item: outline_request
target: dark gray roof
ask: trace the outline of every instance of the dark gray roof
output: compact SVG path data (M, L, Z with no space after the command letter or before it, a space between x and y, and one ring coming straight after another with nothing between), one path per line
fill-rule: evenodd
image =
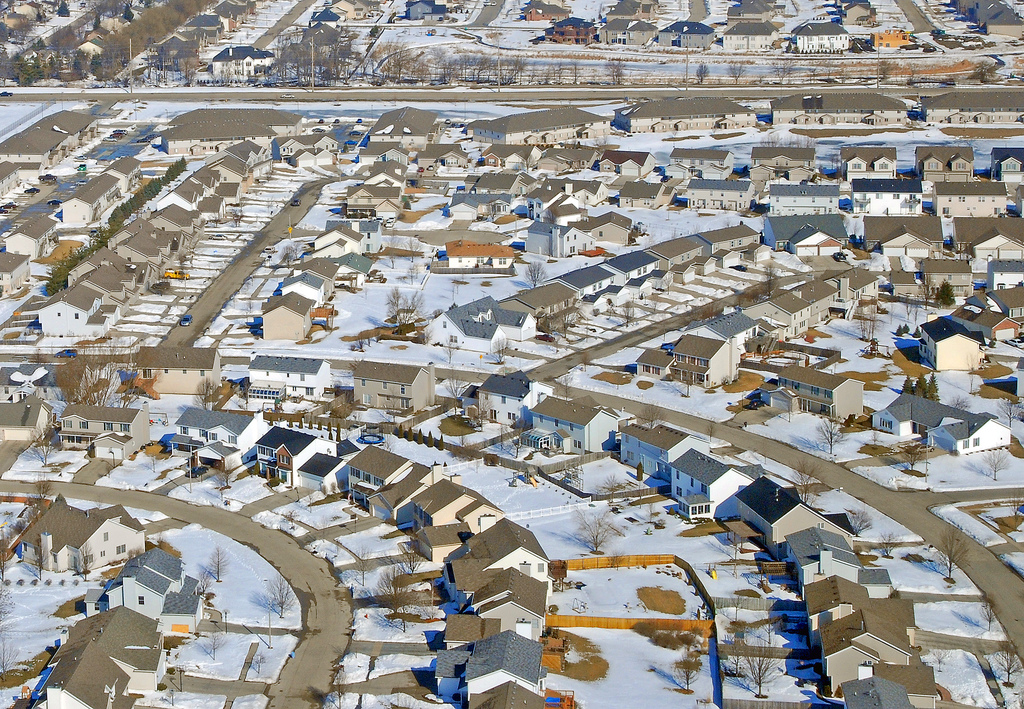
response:
M511 397L520 400L527 396L530 390L531 382L530 378L521 370L510 374L492 374L480 385L479 390L492 394Z
M808 236L816 232L821 232L844 242L848 239L848 233L842 216L837 214L819 215L770 216L767 220L771 226L772 233L778 241L800 241L803 237Z
M599 265L594 265L575 270L562 275L557 279L578 290L586 288L603 280L610 279L613 275L611 272Z
M15 403L0 403L0 429L33 428L39 423L40 411L43 407L50 408L44 402L37 398L31 397L24 401Z
M199 596L194 593L174 592L165 594L162 612L169 615L195 615L199 608L201 600Z
M485 297L467 304L450 308L446 314L456 327L469 337L488 339L492 338L500 325L506 325L518 327L524 323L529 314L519 311L504 309L491 295Z
M734 470L753 479L759 478L765 474L763 468L759 465L752 465L738 466L726 464L715 457L691 448L670 464L672 467L702 483L710 486L728 472Z
M802 566L819 560L822 550L828 550L832 552L833 557L837 560L856 567L860 567L861 563L844 537L827 530L812 527L785 536L792 554L798 565Z
M761 477L737 493L736 497L759 516L769 523L773 524L794 509L802 504L796 492L789 488L783 488L767 477Z
M815 184L787 184L775 183L770 186L770 196L774 197L778 196L789 197L805 196L824 197L839 197L839 185Z
M852 680L842 683L843 696L848 709L913 709L914 705L910 702L906 688L894 682L878 677L871 677L864 679Z
M657 257L642 250L635 250L614 257L606 260L603 265L624 273L649 265L655 264L659 261Z
M973 430L978 428L985 423L996 418L993 414L985 413L975 413L910 394L902 393L883 410L900 422L912 421L929 429L940 426L943 421L954 420L967 422Z
M962 324L947 317L939 317L925 323L920 326L922 333L926 334L933 341L938 342L957 335L962 335L978 342L979 344L984 345L984 339L981 334L967 328Z
M190 407L181 414L175 423L176 426L194 427L204 430L222 427L238 435L242 433L254 419L251 415L230 413L221 411L211 411L199 408Z
M858 573L858 582L862 585L891 585L891 580L890 575L887 569L879 567L874 567L870 568L862 568Z
M508 630L472 643L452 649L439 651L437 656L436 677L457 677L463 674L467 680L478 678L502 670L531 684L538 684L546 672L541 666L542 646L537 642L524 637L514 631Z
M299 472L314 476L322 479L332 472L340 469L345 462L340 458L320 453L316 453L303 465L299 468Z
M797 28L793 32L794 36L822 36L845 35L849 34L847 30L838 24L830 22L821 22L819 23L807 23Z
M165 593L171 580L180 580L182 575L182 564L181 560L156 547L128 560L115 580L115 584L125 577L134 578L143 585L159 593Z
M748 180L730 180L708 179L692 179L687 185L687 190L691 191L699 189L706 189L726 191L747 192L751 187L752 183Z
M298 430L286 428L279 426L274 426L257 441L257 445L267 447L275 450L282 446L293 456L306 448L314 441L316 437Z
M324 361L320 359L263 355L257 355L249 365L250 371L257 370L312 374L317 374Z
M875 179L859 178L851 180L851 185L853 193L863 192L886 193L922 193L922 183L920 179L911 179L907 180L893 179Z
M687 327L688 330L704 327L709 329L724 339L730 338L742 332L748 331L756 327L756 322L738 309L730 313L722 314L701 322L694 323Z

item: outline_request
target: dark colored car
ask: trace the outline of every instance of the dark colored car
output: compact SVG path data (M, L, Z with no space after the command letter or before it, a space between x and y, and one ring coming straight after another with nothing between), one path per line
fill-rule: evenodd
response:
M732 269L742 272L746 272L748 269L745 265L739 264L731 266Z
M77 350L69 348L55 353L54 357L59 358L72 358L77 357Z
M30 187L24 191L25 194L32 195L40 193L40 189L36 187Z
M39 178L40 182L47 183L57 183L57 176L50 174L45 174Z
M535 336L535 339L546 342L554 342L555 338L551 335L542 333Z
M62 204L62 200L58 199L52 199L47 202L48 207L49 206L59 206Z
M13 96L13 93L9 91L3 91L1 92L0 93L0 97L9 97Z
M194 466L189 469L187 475L191 478L200 478L208 472L209 468L206 466Z
M296 207L301 206L301 202L300 198L296 197L294 197L290 202L290 206Z

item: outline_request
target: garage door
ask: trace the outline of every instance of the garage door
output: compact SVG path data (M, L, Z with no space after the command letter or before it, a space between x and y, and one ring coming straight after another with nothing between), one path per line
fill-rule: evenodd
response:
M176 633L186 634L190 633L190 628L188 624L171 624L171 632Z

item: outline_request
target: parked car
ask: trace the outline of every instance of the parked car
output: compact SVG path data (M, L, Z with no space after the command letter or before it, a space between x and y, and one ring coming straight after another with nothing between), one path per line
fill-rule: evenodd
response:
M281 99L293 99L295 98L293 94L289 93L285 93L280 96Z
M540 341L552 343L555 342L555 338L551 335L542 333L535 336L535 339Z
M290 206L295 207L301 206L301 199L298 197L293 197L290 202Z
M57 183L57 176L50 174L45 174L39 178L41 183Z
M190 314L186 314L181 317L179 321L179 325L186 327L191 326L194 317Z
M3 91L1 92L0 93L0 97L9 97L13 96L13 93L9 91Z
M40 191L40 189L36 187L30 187L24 191L25 194L32 195L38 194Z
M206 466L194 466L189 469L187 474L191 479L200 478L208 472L209 468Z
M731 266L731 268L740 272L747 272L748 269L746 265L738 264L736 265Z
M847 259L845 252L841 251L837 251L832 255L833 259L838 262L845 262Z
M55 206L53 207L60 206L63 202L59 199L52 199L47 202L48 207L49 206Z
M56 358L73 358L77 357L77 350L70 348L59 351L53 355Z
M167 270L163 275L164 278L172 279L177 280L189 280L189 273L178 270Z

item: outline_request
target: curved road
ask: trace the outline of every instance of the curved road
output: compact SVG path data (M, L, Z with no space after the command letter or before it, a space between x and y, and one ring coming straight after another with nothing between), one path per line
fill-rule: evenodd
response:
M329 683L334 673L335 659L344 653L350 638L351 608L326 562L305 551L289 535L262 527L247 517L214 507L196 506L171 498L144 492L102 488L75 483L53 483L53 494L108 504L118 504L161 512L169 517L188 523L196 523L251 547L278 570L295 590L301 605L303 624L294 658L287 661L278 681L267 686L271 709L292 709L303 706L322 707L322 699L331 691ZM0 492L32 495L32 484L0 480Z
M881 486L837 464L792 447L785 443L755 434L730 423L714 423L713 435L745 450L751 450L791 468L797 468L802 461L814 465L814 476L826 485L843 491L902 524L933 545L950 526L929 511L931 507L942 504L996 499L1008 496L1010 489L989 489L950 493L895 491ZM1002 562L994 553L967 536L969 543L968 558L962 569L972 581L990 600L1009 638L1018 650L1024 649L1024 584L1019 576ZM665 422L700 432L707 432L709 423L706 419L681 412L666 410L663 417ZM638 413L643 403L594 392L585 392L603 405Z

